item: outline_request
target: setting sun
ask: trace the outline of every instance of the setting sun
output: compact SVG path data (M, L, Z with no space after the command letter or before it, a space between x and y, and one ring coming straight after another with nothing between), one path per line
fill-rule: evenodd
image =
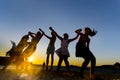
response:
M29 62L33 62L33 58L31 57L29 57L28 60Z

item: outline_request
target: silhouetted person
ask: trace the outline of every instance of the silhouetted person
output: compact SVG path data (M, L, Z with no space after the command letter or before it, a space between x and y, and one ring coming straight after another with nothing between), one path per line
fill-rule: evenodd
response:
M38 43L42 37L43 35L43 33L42 33L39 31L36 33L29 32L29 34L32 38L31 42L29 42L29 44L27 48L23 51L22 56L23 58L24 56L25 60L29 60L27 59L33 54L36 49Z
M43 71L45 67L45 62L43 62Z
M11 41L12 45L13 45L11 49L8 51L6 55L8 55L12 57L13 56L18 56L23 52L24 48L28 46L28 43L29 35L24 35L21 39L19 43L18 42L17 47L15 43L16 42Z
M69 39L69 35L67 33L63 34L63 38L60 36L51 28L51 30L55 32L57 37L61 42L61 47L60 48L56 50L57 56L58 54L59 59L57 67L57 71L59 71L61 66L62 61L64 60L64 61L69 72L70 72L69 64L68 59L69 56L70 58L69 50L68 52L68 47L69 43L73 41L78 38L78 34L76 35L77 36L71 39Z
M96 63L96 59L92 52L91 52L89 48L90 40L89 36L91 36L91 37L95 35L96 35L97 31L93 30L92 31L89 27L85 27L84 29L84 33L79 32L80 37L79 40L76 45L76 57L81 57L85 60L84 61L82 65L82 67L80 73L80 77L83 78L84 78L84 74L83 76L84 72L85 69L89 63L90 62L91 62L90 71L90 78L93 78L94 74L94 71Z
M5 67L2 69L5 70L8 65L12 62L15 61L15 64L17 64L17 67L21 61L23 61L20 56L23 51L26 46L27 48L29 36L28 34L26 35L24 35L21 39L17 46L16 46L15 42L11 41L12 45L13 45L11 49L5 54L10 56L10 60L9 63L7 63Z
M54 57L55 47L56 36L54 32L52 30L51 33L52 36L50 37L47 35L40 29L38 29L44 33L44 36L45 36L50 40L49 45L48 44L46 55L47 53L46 64L46 70L48 70L49 58L50 54L51 56L51 65L50 70L52 70L53 65L54 61ZM51 28L52 27L48 28L51 29Z

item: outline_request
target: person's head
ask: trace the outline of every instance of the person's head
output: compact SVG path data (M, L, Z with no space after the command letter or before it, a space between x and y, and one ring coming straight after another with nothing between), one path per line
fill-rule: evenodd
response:
M91 30L89 27L85 27L84 29L84 33L90 36L92 36L96 35L97 31L93 30L95 29Z
M64 39L68 39L69 37L70 36L66 33L63 34L64 38Z
M36 34L36 36L41 36L41 32L39 30Z

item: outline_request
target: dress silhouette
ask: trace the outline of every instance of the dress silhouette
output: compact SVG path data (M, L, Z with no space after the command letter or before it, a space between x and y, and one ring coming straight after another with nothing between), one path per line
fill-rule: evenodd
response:
M94 78L94 71L96 63L96 59L92 52L91 52L89 47L90 41L90 37L88 36L92 36L91 37L95 35L96 35L97 31L93 30L92 31L89 27L85 27L84 29L84 33L79 32L80 37L79 40L76 45L76 57L82 57L84 60L83 64L82 62L82 67L80 73L80 77L83 78L84 78L84 74L83 76L84 72L85 69L89 63L90 62L91 62L90 71L90 78Z
M50 40L49 44L47 48L46 55L47 53L46 64L46 70L48 70L49 58L51 54L51 61L50 72L52 69L54 61L54 57L55 47L56 36L54 32L52 30L51 33L52 36L51 37L45 34L43 30L39 29L39 30L43 32L45 37L46 37ZM51 30L51 27L48 28Z
M59 36L51 27L51 30L55 32L57 37L61 42L61 47L55 51L59 58L58 64L57 67L57 71L59 71L61 66L62 61L64 60L66 66L69 72L70 72L69 64L68 57L70 57L70 54L68 48L69 43L77 39L78 38L78 34L76 35L77 36L71 39L69 39L69 35L67 33L63 34L63 37Z

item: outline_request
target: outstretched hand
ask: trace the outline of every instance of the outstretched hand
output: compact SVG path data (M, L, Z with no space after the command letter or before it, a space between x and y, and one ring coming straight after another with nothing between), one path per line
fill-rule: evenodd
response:
M40 31L44 34L44 32L40 27L39 30Z
M54 32L55 35L57 35L56 31L51 27L48 28L53 32Z
M54 31L52 27L50 27L48 28L52 31Z
M79 33L83 30L81 29L77 29L75 32L78 34Z
M28 34L29 35L31 35L33 33L29 31Z

